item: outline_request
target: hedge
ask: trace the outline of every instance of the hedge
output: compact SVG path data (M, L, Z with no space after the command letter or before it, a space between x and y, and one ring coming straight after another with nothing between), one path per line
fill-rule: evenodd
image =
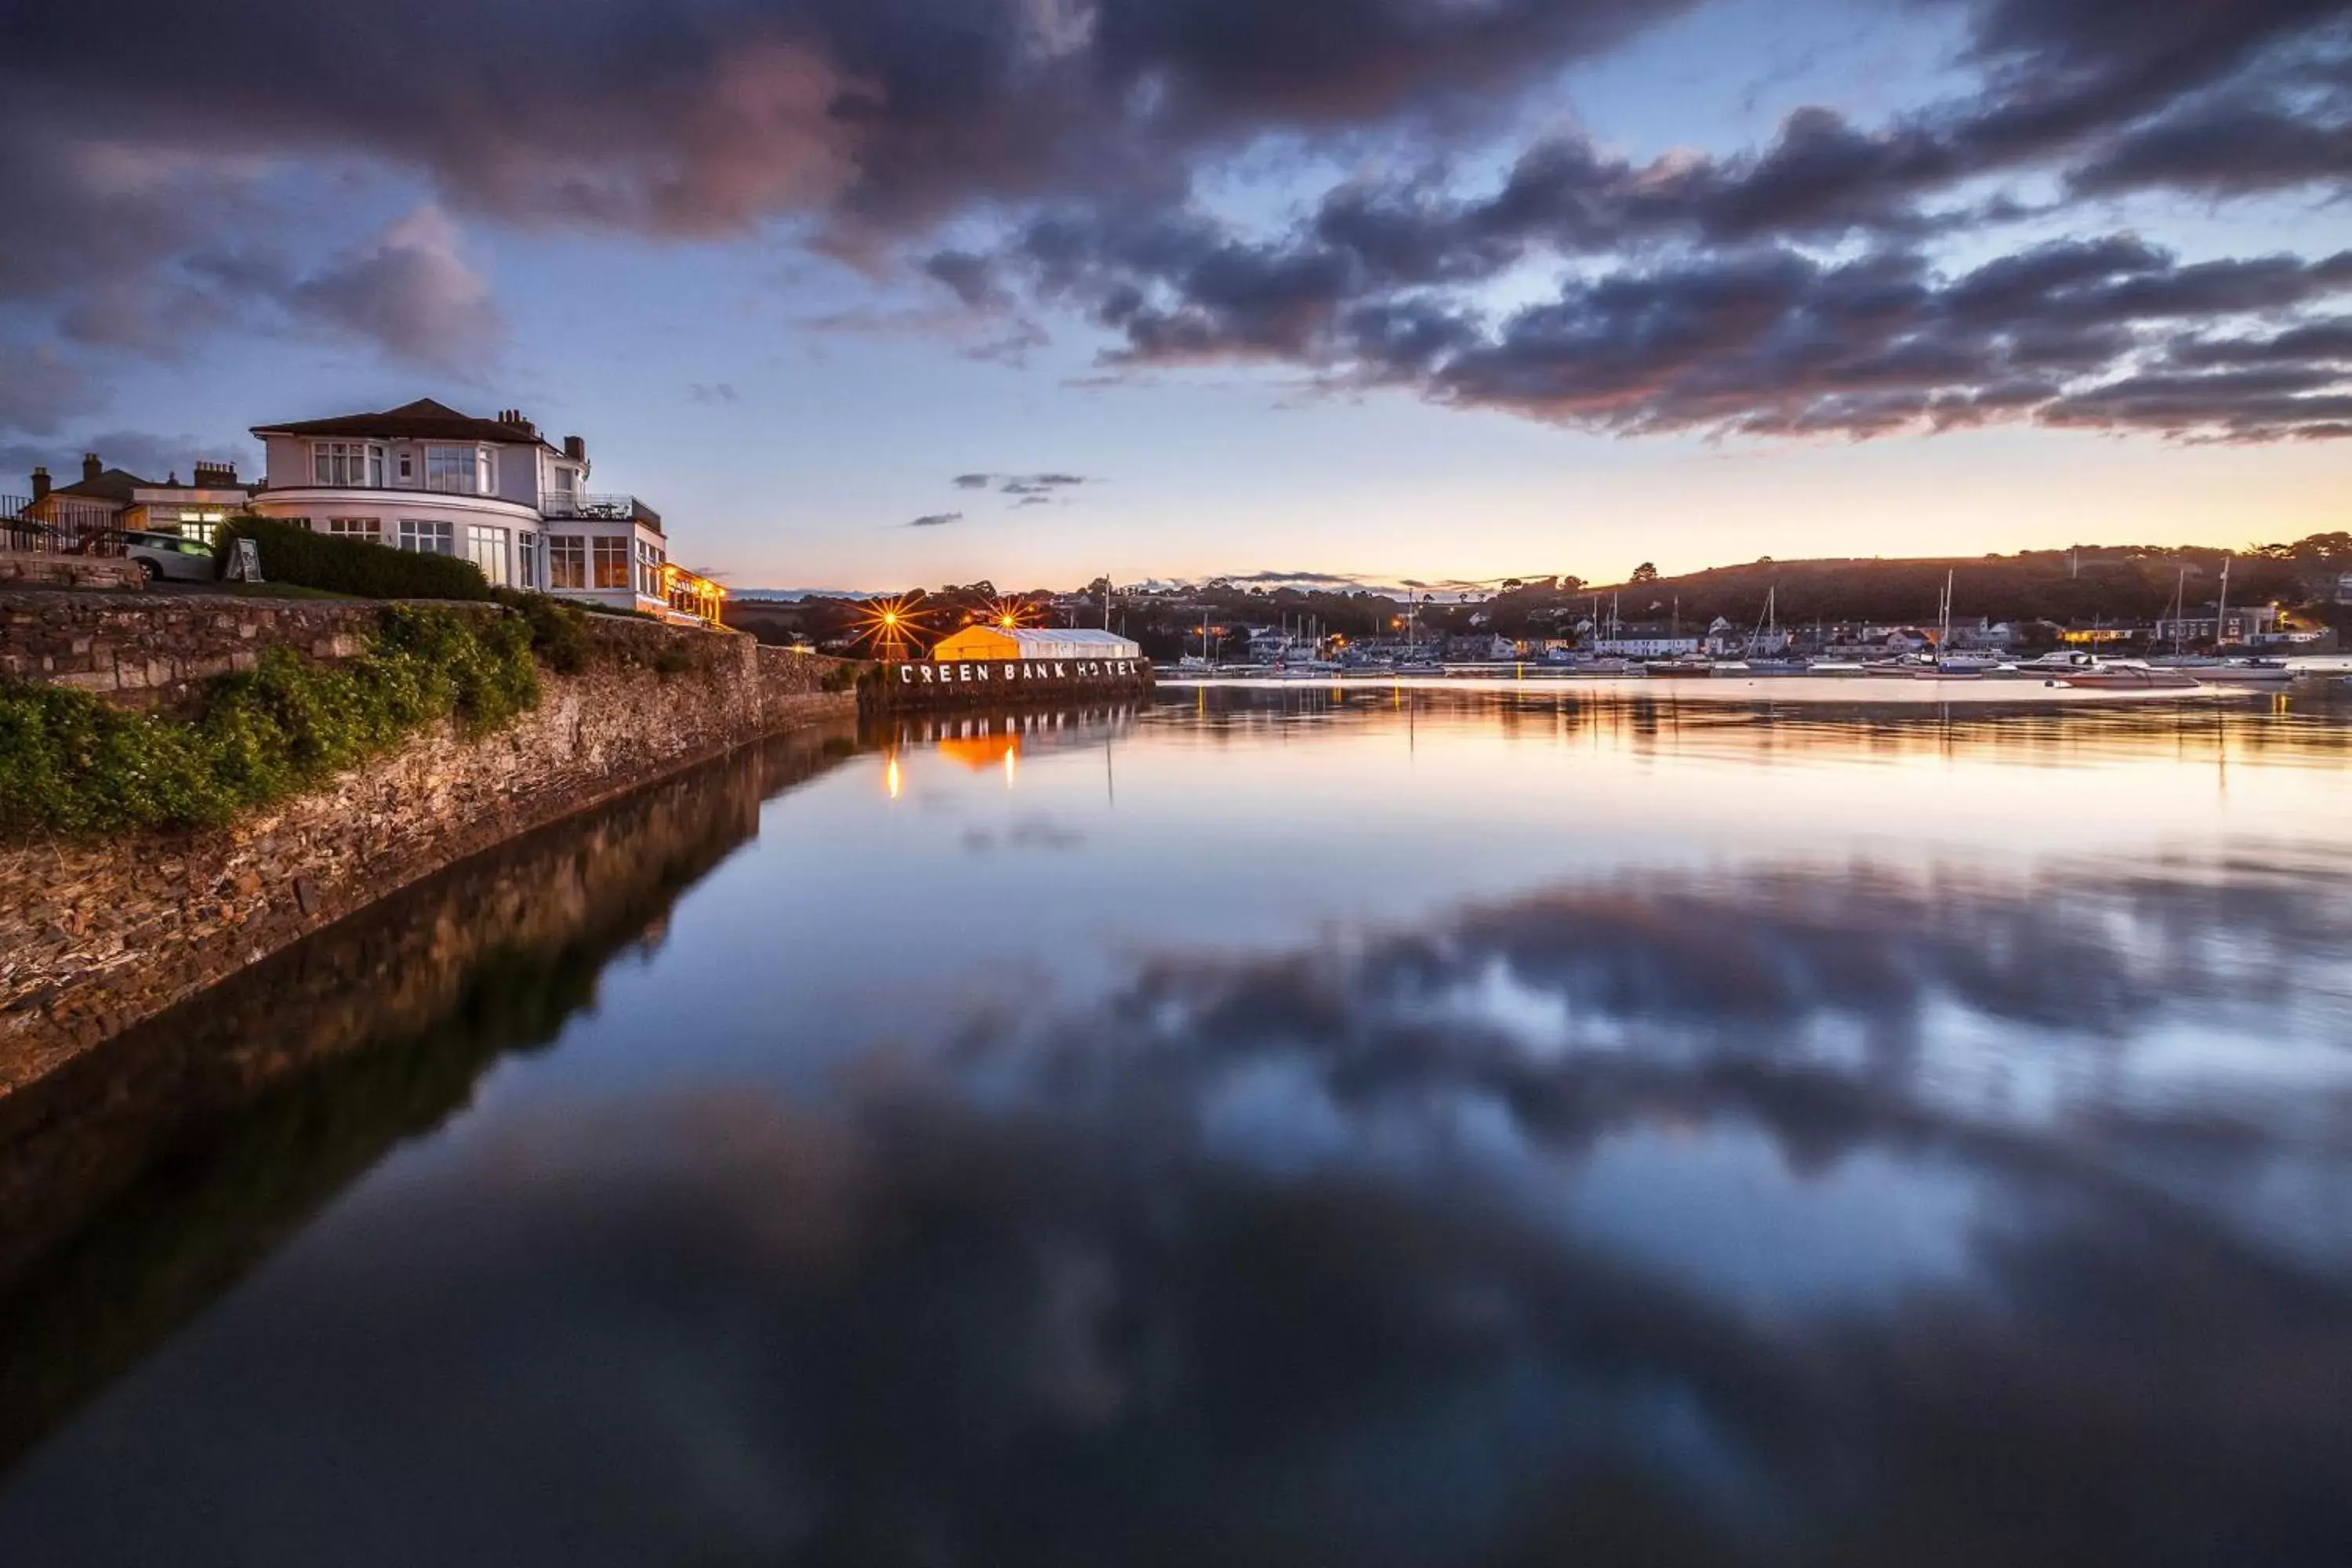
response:
M499 726L540 700L530 623L520 615L485 616L386 606L369 650L338 665L312 664L283 647L267 652L255 671L218 677L207 683L203 715L194 720L120 711L79 690L38 684L0 683L0 837L44 831L90 834L221 825L242 812L310 788L446 716L476 734Z
M322 533L280 520L239 516L219 530L215 557L225 562L238 537L250 538L257 542L263 576L267 580L374 598L415 598L477 601L490 598L491 591L480 570L473 563L452 556L399 550L357 539Z

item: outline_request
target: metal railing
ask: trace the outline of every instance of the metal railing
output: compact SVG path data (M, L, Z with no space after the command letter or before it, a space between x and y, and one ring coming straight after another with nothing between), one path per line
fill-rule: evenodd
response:
M639 499L627 494L551 494L543 499L541 510L546 518L642 522L657 532L662 531L660 513Z
M112 556L124 553L124 543L120 534L120 512L100 504L52 496L37 502L26 497L0 495L0 547L12 551Z

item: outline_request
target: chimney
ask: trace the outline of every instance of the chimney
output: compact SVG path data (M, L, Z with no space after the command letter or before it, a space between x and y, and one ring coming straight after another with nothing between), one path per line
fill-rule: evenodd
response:
M586 457L584 438L577 435L565 436L562 445L565 458L584 462Z
M99 456L94 452L86 452L82 460L83 482L91 482L97 480L103 470Z
M31 479L32 500L37 502L46 498L51 490L51 478L46 467L37 467L32 470Z
M192 486L197 489L234 489L236 483L235 464L203 460L197 460L194 465L192 475Z

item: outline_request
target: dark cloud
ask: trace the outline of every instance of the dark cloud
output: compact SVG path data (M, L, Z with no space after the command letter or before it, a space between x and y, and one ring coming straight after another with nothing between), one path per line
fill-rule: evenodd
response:
M2258 0L2150 7L2117 0L1923 0L1958 14L1969 89L1866 126L1830 105L1801 108L1754 151L1633 160L1575 134L1525 147L1493 190L1465 194L1453 170L1495 162L1530 94L1689 8L1696 0L971 0L955 5L843 0L596 0L551 31L540 6L425 0L389 31L347 1L261 0L236 12L137 0L128 8L48 10L0 23L0 205L26 215L0 259L0 302L31 305L42 325L12 351L53 338L96 352L173 353L221 328L327 333L444 371L473 365L499 331L486 283L462 256L456 222L724 238L791 219L823 250L876 268L958 219L1009 223L1016 243L931 248L916 265L971 317L1010 323L965 353L1017 363L1045 334L1024 311L1032 298L1074 305L1119 339L1121 363L1184 363L1248 356L1316 362L1336 336L1379 340L1381 363L1433 364L1467 351L1465 301L1399 299L1408 290L1464 289L1525 261L1855 239L1885 250L2021 209L1982 184L2012 173L2054 171L2084 195L2169 187L2214 195L2342 184L2352 92L2342 0ZM1296 235L1237 237L1190 210L1198 174L1235 156L1267 151L1412 153L1408 173L1351 180L1323 195ZM337 204L284 184L379 179L427 184L432 201L373 240L319 229ZM178 108L187 80L238 80L239 91L193 119ZM269 69L252 71L253 39L268 39Z
M1284 252L1179 226L1109 226L1097 233L1064 219L1030 237L1043 286L1087 301L1118 341L1106 358L1121 365L1236 361L1306 363L1337 384L1396 384L1460 406L1500 408L1581 427L1626 433L1696 430L1765 435L1869 435L2047 416L2047 422L2256 441L2311 434L2340 416L2326 390L2346 378L2321 338L2278 332L2271 355L2316 354L2295 384L2225 380L2095 395L2096 387L2132 376L2142 351L2187 325L2289 316L2352 288L2352 251L2314 261L2284 255L2190 264L2134 235L2044 244L1947 278L1917 251L1885 248L1837 262L1783 246L1676 253L1650 266L1622 266L1568 281L1555 297L1496 323L1445 292L1383 289L1373 269L1307 236Z
M730 383L719 382L713 384L691 384L688 388L689 398L698 404L733 404L739 401L738 390Z
M994 489L998 493L1023 499L1024 502L1052 499L1061 492L1090 482L1086 476L1059 472L1034 473L969 473L956 476L951 482L959 489L972 490Z
M30 469L45 466L58 484L79 478L79 456L85 451L97 451L105 465L158 480L175 473L186 479L197 460L238 462L251 478L251 465L243 460L255 447L242 430L233 437L208 442L189 435L165 437L135 430L110 430L85 434L73 442L32 440L0 443L0 492L22 497L27 490Z
M919 529L943 526L961 521L964 514L959 510L924 515L916 518L904 526Z
M2221 104L2169 116L2120 136L2069 173L2069 188L2081 195L2107 195L2158 187L2223 196L2269 189L2340 183L2352 176L2352 121L2319 120L2268 105Z

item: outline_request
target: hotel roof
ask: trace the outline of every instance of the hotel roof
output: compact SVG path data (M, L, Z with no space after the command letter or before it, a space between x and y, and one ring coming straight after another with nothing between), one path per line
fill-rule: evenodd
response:
M385 411L254 426L251 433L257 437L268 434L317 437L337 437L539 444L551 446L529 421L475 418L427 397Z

